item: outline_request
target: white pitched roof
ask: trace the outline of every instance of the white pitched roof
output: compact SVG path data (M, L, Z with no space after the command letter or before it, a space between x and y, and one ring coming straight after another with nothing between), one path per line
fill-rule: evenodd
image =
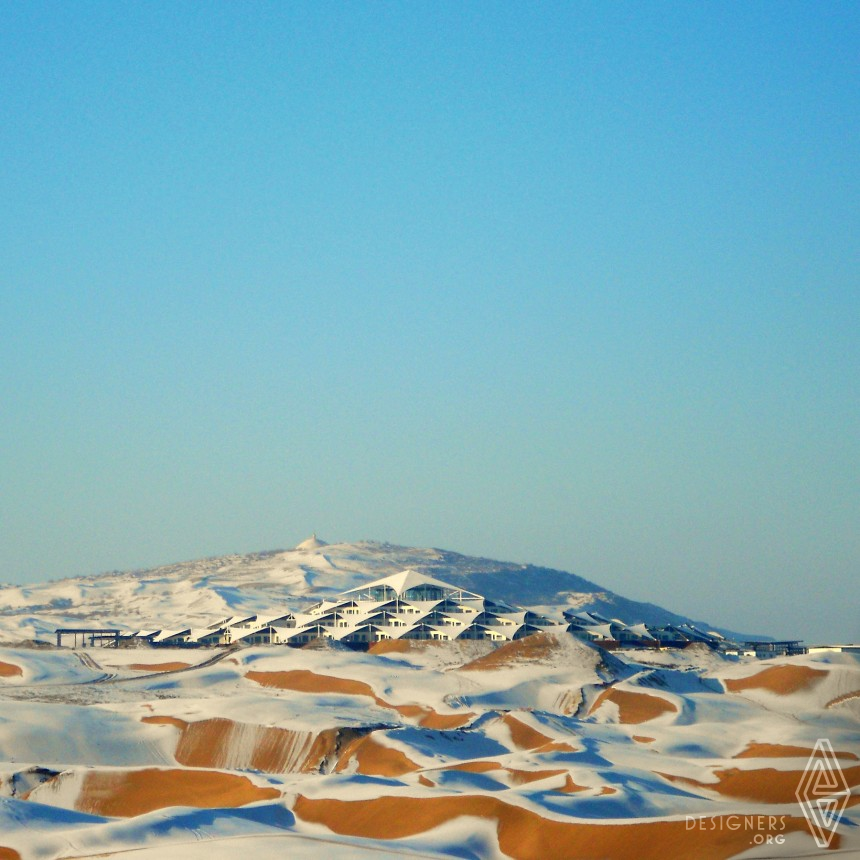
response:
M467 591L458 586L438 580L410 569L402 571L343 592L343 596L354 594L373 588L388 586L399 596L408 590L420 585L430 585L450 591L461 592L477 598L479 595Z

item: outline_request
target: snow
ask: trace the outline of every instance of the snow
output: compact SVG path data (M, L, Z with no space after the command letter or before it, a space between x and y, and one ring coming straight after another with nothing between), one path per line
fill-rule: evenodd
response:
M705 648L606 653L557 629L498 646L484 640L402 644L377 653L352 651L340 645L300 649L283 646L226 648L0 648L0 797L0 849L14 849L26 858L109 856L132 850L140 857L221 858L247 850L262 856L548 856L541 834L563 828L553 845L595 846L590 856L670 856L684 841L685 816L766 815L801 817L792 793L817 738L829 737L856 796L860 781L860 655L840 653L732 662ZM201 561L144 572L0 589L0 630L10 643L51 634L57 625L162 629L207 628L233 616L266 620L402 572L401 590L427 581L457 583L457 569L476 580L493 569L490 561L376 544L303 543L295 550ZM842 852L860 852L860 806L846 809L838 833ZM155 787L183 773L202 790L163 803ZM815 846L807 832L788 833L779 856L815 855ZM747 841L720 842L721 856L757 857ZM655 831L639 830L658 822L681 833L663 844ZM129 797L144 806L126 816L108 803ZM608 848L619 835L632 834L626 848ZM704 843L702 857L716 852L716 843Z

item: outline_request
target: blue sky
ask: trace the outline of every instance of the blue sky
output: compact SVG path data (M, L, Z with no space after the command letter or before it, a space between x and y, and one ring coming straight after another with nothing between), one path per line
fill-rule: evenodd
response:
M23 582L291 545L315 530L325 538L429 545L572 570L617 591L732 627L814 639L860 639L857 579L860 572L860 121L860 10L850 3L650 4L362 3L9 3L0 10L0 581Z

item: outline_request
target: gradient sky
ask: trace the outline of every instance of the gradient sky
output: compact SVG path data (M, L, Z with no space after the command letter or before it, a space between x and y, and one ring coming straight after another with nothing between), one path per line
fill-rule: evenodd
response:
M0 15L0 581L27 582L292 545L314 531L328 540L377 539L564 568L624 594L737 629L817 640L860 640L860 6L854 3L217 3L9 2Z

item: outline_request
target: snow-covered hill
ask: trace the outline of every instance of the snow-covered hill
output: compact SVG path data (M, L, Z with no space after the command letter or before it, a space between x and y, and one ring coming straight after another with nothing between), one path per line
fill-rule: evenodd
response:
M593 610L629 623L668 624L692 623L701 628L716 630L732 638L750 638L709 621L695 620L652 604L632 601L570 572L474 557L438 549L405 547L370 541L330 544L313 537L293 549L202 559L146 570L108 573L39 584L0 586L0 641L15 642L27 639L51 639L56 627L101 626L128 629L164 629L183 625L206 626L225 616L244 613L267 613L302 607L315 600L409 568L511 604L535 609L560 619L562 610L571 606L583 610Z

